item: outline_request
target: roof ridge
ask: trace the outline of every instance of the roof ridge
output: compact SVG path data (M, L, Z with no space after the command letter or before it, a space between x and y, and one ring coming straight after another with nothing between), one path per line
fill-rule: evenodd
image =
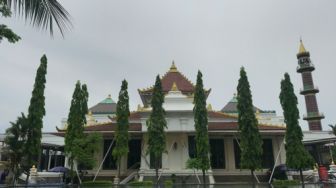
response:
M173 73L177 73L181 75L184 79L194 87L196 86L191 82L193 81L191 81L182 73L178 70L171 72L173 71L168 70L163 76L160 77L161 81L169 75L167 74ZM137 90L140 92L144 92L149 91L154 88L154 85L151 86L146 88L141 88Z
M212 111L212 112L220 114L225 115L229 117L236 118L238 118L238 115L231 114L220 111Z

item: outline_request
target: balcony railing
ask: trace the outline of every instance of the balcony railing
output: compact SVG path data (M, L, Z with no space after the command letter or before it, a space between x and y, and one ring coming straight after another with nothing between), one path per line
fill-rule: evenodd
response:
M319 112L310 112L308 113L303 115L303 119L307 120L310 119L323 119L324 118L324 114Z
M304 85L303 89L300 89L300 93L302 94L309 93L315 93L319 92L319 88L316 86L308 85Z
M314 70L315 68L313 63L306 63L304 64L299 64L297 67L297 72L301 72L305 70Z

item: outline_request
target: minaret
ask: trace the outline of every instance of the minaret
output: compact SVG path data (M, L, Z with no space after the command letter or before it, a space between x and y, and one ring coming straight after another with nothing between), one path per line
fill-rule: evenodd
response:
M305 48L302 42L302 40L300 40L300 44L299 51L297 55L298 63L297 72L302 74L303 88L300 92L301 95L304 95L305 99L307 114L303 115L303 119L308 121L309 129L309 130L314 131L320 131L322 130L321 121L324 117L325 116L321 113L319 111L315 94L319 92L318 88L314 86L312 75L312 71L316 70L310 59L310 54Z

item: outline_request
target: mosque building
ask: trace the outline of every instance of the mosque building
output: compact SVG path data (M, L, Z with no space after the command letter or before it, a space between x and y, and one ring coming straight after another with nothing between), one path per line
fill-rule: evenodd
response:
M166 134L166 152L162 156L160 175L162 178L169 177L173 174L178 177L186 177L192 175L199 175L200 172L196 172L186 167L186 163L189 158L195 157L196 153L196 148L194 139L195 133L193 111L193 97L195 85L180 72L173 62L170 68L161 79L163 92L165 96L163 107L166 112L167 129L165 130ZM236 177L250 175L250 170L240 170L240 158L237 103L236 96L233 96L232 100L219 111L213 110L210 104L207 108L208 112L208 126L210 149L210 155L211 169L207 172L208 182L213 183L223 181ZM150 155L146 155L147 143L146 135L147 131L146 121L151 113L150 101L153 90L153 86L143 89L137 89L143 104L138 106L136 111L131 112L129 119L129 132L130 136L128 156L123 157L121 164L121 171L124 177L133 175L137 175L140 181L153 177L155 173ZM112 151L114 146L113 139L117 124L115 118L116 104L109 95L105 100L90 108L90 112L87 116L88 122L85 128L85 133L96 132L102 133L104 139L101 145L101 152L96 154L97 161L103 165L99 172L99 176L111 177L117 173L115 162L112 157ZM256 116L259 122L259 130L263 140L263 146L262 167L265 171L258 171L257 174L261 175L265 175L266 170L276 165L285 163L285 152L283 144L285 132L285 125L281 116L277 116L275 111L266 111L255 107ZM210 95L211 89L205 89L206 96ZM94 169L90 172L94 173L98 170L99 166ZM59 129L60 134L65 131L64 126L63 129Z

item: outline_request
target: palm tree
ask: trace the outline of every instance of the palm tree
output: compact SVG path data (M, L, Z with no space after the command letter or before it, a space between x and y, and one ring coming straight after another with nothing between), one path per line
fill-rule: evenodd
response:
M40 28L43 30L49 30L51 36L53 36L55 23L63 37L64 36L64 32L70 29L72 25L70 19L70 15L64 7L56 0L0 0L0 1L4 1L5 5L15 14L24 17L25 20L31 22L29 23L35 27Z

